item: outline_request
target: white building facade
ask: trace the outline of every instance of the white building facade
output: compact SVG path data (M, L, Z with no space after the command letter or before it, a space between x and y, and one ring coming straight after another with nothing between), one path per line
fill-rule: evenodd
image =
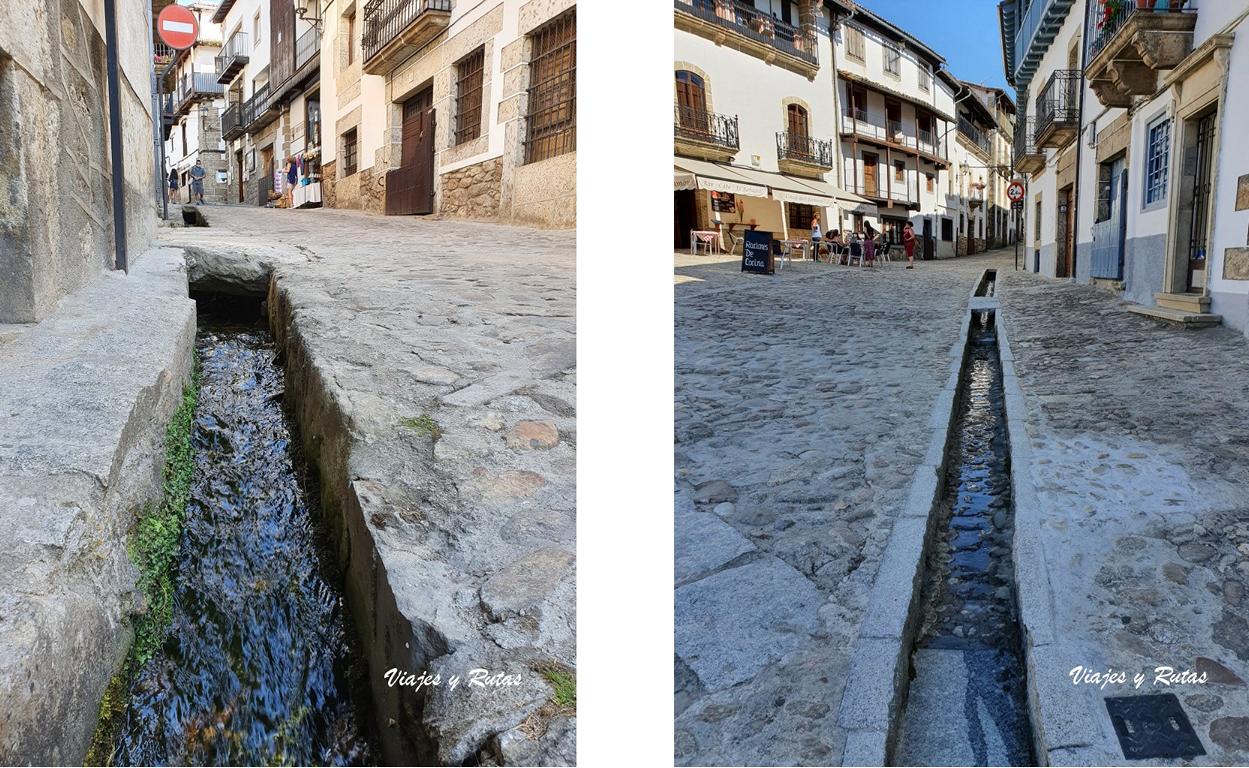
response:
M1132 311L1186 324L1224 323L1244 331L1249 327L1249 170L1241 152L1219 152L1226 125L1235 125L1246 107L1229 98L1249 81L1249 50L1236 40L1249 12L1246 0L1196 4L1177 0L1120 4L1109 8L1097 1L1019 0L1001 6L1007 73L1020 91L1021 117L1025 103L1032 133L1017 156L1017 169L1027 175L1029 267L1044 274L1098 284L1136 304Z
M198 161L205 170L204 198L207 203L227 203L227 184L220 174L225 166L225 146L221 139L221 117L224 106L223 91L214 74L214 62L222 44L221 26L211 21L217 6L209 3L193 2L184 5L198 18L200 32L195 44L187 49L169 52L168 63L162 67L158 61L158 75L162 75L165 146L164 182L172 203L191 203L191 170ZM177 181L177 190L170 189L171 174Z
M287 0L222 0L214 16L224 32L224 42L214 64L217 81L227 89L222 124L223 136L228 145L229 202L258 205L287 204L281 201L290 189L295 207L314 207L321 204L321 114L319 97L322 26L318 3ZM293 184L288 181L287 158L295 158L297 176Z
M799 2L705 0L675 1L674 124L674 248L682 249L714 232L722 246L732 248L745 228L770 231L776 239L807 239L812 214L819 213L823 231L876 229L887 242L900 243L905 223L915 227L918 257L945 258L988 247L985 182L992 169L1000 174L1005 163L995 163L995 143L1012 141L995 135L997 114L984 106L970 88L944 69L945 60L907 32L852 3L814 0ZM957 114L960 103L971 99L967 109L983 132L971 150L959 141Z

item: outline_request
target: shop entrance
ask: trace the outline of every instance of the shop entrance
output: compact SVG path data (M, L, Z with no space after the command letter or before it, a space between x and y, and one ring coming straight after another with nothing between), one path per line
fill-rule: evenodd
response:
M1213 149L1216 110L1212 109L1186 123L1185 175L1192 180L1191 194L1182 195L1179 214L1180 236L1184 242L1179 254L1185 275L1183 288L1186 292L1201 293L1205 283L1208 250L1207 237L1210 216Z
M674 210L675 232L674 246L676 250L688 250L690 246L690 231L697 226L695 195L695 190L675 190L674 195Z
M386 177L386 192L385 211L386 215L429 214L433 212L434 185L434 110L432 106L432 86L425 88L402 104L402 131L400 167L389 171Z

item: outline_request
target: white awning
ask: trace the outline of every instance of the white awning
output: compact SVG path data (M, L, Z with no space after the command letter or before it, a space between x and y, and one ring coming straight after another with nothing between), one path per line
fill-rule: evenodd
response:
M694 174L674 169L674 191L688 190L692 190L696 189L696 178Z
M698 189L717 191L754 197L768 198L767 187L751 183L734 168L725 165L687 158L677 158L674 163L675 179L683 175L693 175Z
M834 201L831 195L825 195L811 186L807 180L798 179L784 174L743 167L736 167L732 169L753 182L767 185L771 190L771 197L777 201L803 204L818 207L825 207L833 205Z

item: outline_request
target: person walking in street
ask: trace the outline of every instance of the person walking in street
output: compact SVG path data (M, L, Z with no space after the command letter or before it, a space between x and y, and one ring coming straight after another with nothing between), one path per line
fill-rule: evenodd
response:
M868 266L874 266L876 241L876 233L870 222L864 220L863 261Z
M811 232L810 234L812 246L811 251L813 261L819 261L819 252L822 236L819 213L817 212L812 215Z
M286 163L286 200L288 209L294 209L294 189L298 181L298 166L294 156L288 156Z
M178 188L179 177L176 168L171 168L168 175L168 196L170 201L175 201Z
M916 239L911 222L907 221L903 229L902 239L907 259L907 269L914 269L914 254L916 243Z
M202 161L197 159L195 165L190 169L191 183L191 191L192 203L197 199L199 204L204 204L204 184L205 170L202 165Z

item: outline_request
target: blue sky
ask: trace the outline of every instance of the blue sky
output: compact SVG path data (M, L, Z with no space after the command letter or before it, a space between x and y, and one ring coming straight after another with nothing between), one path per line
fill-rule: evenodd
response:
M1002 65L1002 53L996 0L857 0L860 5L902 28L948 60L947 67L958 78L1004 88L1013 96L1013 91L1006 83Z

